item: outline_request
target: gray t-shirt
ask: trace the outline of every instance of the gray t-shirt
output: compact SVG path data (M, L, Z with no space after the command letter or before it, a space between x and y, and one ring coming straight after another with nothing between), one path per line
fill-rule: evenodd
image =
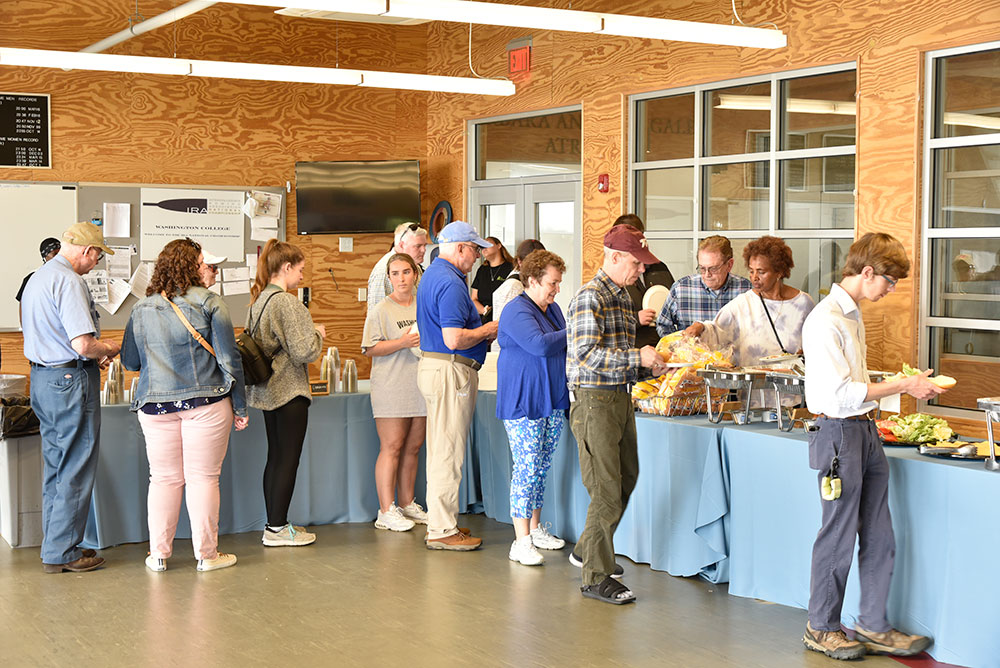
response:
M426 407L424 399L417 386L417 369L420 351L418 347L400 350L390 355L373 357L371 377L371 399L374 417L415 417L426 416ZM362 340L362 350L372 347L378 342L398 339L416 323L416 298L412 299L410 306L402 306L387 296L369 312L365 322Z

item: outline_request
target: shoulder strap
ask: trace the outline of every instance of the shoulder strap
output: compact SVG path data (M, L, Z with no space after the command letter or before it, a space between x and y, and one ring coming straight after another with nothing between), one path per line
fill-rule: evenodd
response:
M772 318L770 314L763 296L759 293L757 293L760 299L766 315L771 326L776 339L782 352L788 354L788 352L785 348L778 334Z
M256 329L259 325L262 318L263 313L268 303L275 295L280 293L282 291L278 290L269 295L262 306L260 311L258 315L257 326L251 325L250 330L250 334L252 337Z
M179 307L166 296L165 292L160 292L161 296L169 303L185 327L196 341L212 355L217 356L213 348L196 329L192 326Z

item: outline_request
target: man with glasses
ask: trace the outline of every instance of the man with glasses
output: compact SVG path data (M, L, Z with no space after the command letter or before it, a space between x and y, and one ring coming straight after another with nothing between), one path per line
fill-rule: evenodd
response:
M455 221L444 227L439 234L440 254L424 273L417 297L417 319L422 355L418 368L417 385L427 405L426 490L428 520L425 544L428 549L462 551L476 550L483 542L457 526L459 510L458 497L468 432L475 407L478 387L478 371L485 360L489 342L496 338L497 321L483 324L470 295L466 278L484 247L491 247L467 222Z
M695 322L712 320L721 308L733 299L751 289L749 280L731 273L734 262L732 246L728 238L714 234L702 240L699 245L697 257L698 261L697 273L683 277L674 283L656 321L656 330L661 337L676 331L682 331Z
M199 274L202 280L204 287L210 288L216 284L218 278L219 266L221 263L226 261L226 257L221 257L213 255L203 248L202 250L203 256L203 261L199 268Z
M24 353L31 366L31 404L40 422L43 464L43 539L41 551L44 573L84 572L99 568L105 561L93 551L80 549L87 520L97 463L100 433L100 372L120 350L120 343L100 340L99 315L83 276L95 268L105 253L114 253L106 244L100 228L88 222L79 222L67 229L63 236L59 254L36 271L26 287L22 298Z
M368 313L392 291L392 287L388 277L387 266L389 258L394 254L401 253L409 255L417 265L420 272L429 238L427 231L414 222L398 225L394 232L394 242L392 248L379 259L369 275L367 293L367 309ZM420 277L419 273L417 279L419 284Z
M819 416L808 435L809 466L817 472L817 491L821 493L822 519L812 552L811 583L807 626L802 640L807 648L840 660L856 659L868 652L904 656L918 654L930 644L929 637L909 635L894 629L887 619L887 603L893 570L895 542L888 500L890 470L872 415L881 398L901 393L926 401L945 391L929 381L930 370L899 380L871 384L866 363L865 327L860 310L861 301L877 301L894 291L897 281L908 276L910 264L902 243L885 233L867 233L850 247L840 283L831 285L830 292L809 314L803 326L803 348L807 361L804 392L809 411ZM853 641L841 630L842 610L848 575L854 558L856 539L860 539L858 566L861 594Z

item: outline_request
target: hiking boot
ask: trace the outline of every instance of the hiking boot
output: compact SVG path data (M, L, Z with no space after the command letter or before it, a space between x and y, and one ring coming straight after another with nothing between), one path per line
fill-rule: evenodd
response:
M829 657L839 660L851 660L860 658L866 654L866 646L859 642L850 640L843 631L816 631L808 622L803 639L803 643L808 649L822 653Z
M862 643L869 653L876 654L887 654L895 656L912 656L920 653L931 644L931 639L925 636L905 634L895 629L891 629L887 632L877 633L866 631L856 625L855 630L855 638Z
M443 538L433 539L427 539L425 542L427 549L438 550L463 551L470 551L478 549L482 543L482 539L460 532Z

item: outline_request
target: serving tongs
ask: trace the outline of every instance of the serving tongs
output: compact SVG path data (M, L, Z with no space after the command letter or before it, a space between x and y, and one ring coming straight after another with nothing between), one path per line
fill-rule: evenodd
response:
M985 462L985 469L992 471L996 471L1000 470L1000 462L997 461L995 443L993 431L993 420L1000 422L1000 396L977 399L977 406L986 413L987 439L990 445L989 450L989 455Z
M697 374L705 380L708 418L714 424L721 422L726 413L730 413L737 424L745 424L751 422L751 397L754 390L764 390L770 387L766 380L766 372L758 369L747 369L736 367L719 367L710 365L704 368L697 370ZM740 406L740 402L725 402L720 405L718 411L713 411L711 392L712 388L733 391L746 391L746 397L742 404L742 411L743 420L739 419L740 412L732 409Z

